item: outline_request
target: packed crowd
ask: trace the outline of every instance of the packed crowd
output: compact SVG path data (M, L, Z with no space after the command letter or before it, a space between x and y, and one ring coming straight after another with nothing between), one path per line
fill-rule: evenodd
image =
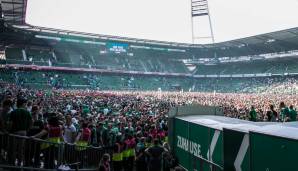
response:
M23 89L11 84L1 86L0 134L9 133L29 137L33 139L41 139L55 143L75 144L80 146L69 150L83 151L88 146L109 149L111 153L104 154L100 163L101 170L124 170L132 170L135 166L135 170L168 170L178 164L167 143L168 135L167 114L170 108L175 106L196 104L221 107L225 116L254 121L295 121L297 116L295 108L298 104L298 95L264 94L247 94L201 93L179 92L135 92L113 91L75 90L39 90ZM37 167L55 168L55 145L38 144L39 148L29 156L19 156L11 152L16 149L5 148L3 137L0 141L2 149L0 149L1 160L14 165L33 165ZM43 165L40 159L44 155ZM76 159L71 161L76 163Z
M0 82L7 82L12 84L16 84L23 87L27 87L39 89L48 89L52 88L63 89L82 89L87 88L95 90L116 90L114 91L125 90L152 91L160 90L165 91L203 92L233 93L283 94L293 95L298 94L298 75L280 76L252 77L226 77L212 78L208 77L204 78L179 77L138 75L125 75L121 74L113 75L98 73L89 73L81 72L77 73L53 71L31 71L13 70L6 68L0 68L1 75L0 78Z
M54 143L75 144L79 146L71 150L83 151L89 146L103 148L112 152L104 155L99 165L102 170L110 170L109 160L112 161L112 168L115 170L133 170L134 164L137 170L159 170L163 167L163 170L168 170L174 165L167 141L167 113L169 109L174 103L148 96L138 96L126 94L80 91L65 91L61 90L53 91L36 91L25 89L19 89L11 84L2 89L3 93L1 98L2 104L0 122L0 131L3 133L9 133L21 136L28 136L33 139L42 139ZM12 165L34 166L36 167L53 168L57 167L55 161L57 158L58 149L54 145L41 143L36 156L36 147L31 156L18 156L15 151L23 150L16 144L15 149L7 148L2 148L6 145L1 144L1 149L2 159ZM40 159L41 153L44 155L43 165ZM161 160L169 158L168 162L163 162L163 166Z

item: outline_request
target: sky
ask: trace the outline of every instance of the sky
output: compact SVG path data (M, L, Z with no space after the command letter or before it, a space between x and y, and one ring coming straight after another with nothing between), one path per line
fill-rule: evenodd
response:
M188 43L192 43L191 20L191 0L28 0L26 22L32 25L76 31L137 38L166 41ZM284 0L280 1L274 0L209 0L209 8L214 32L215 42L219 42L231 40L290 28L298 27L298 0ZM195 36L210 36L208 18L205 17L195 18L194 30ZM211 43L210 39L195 40L195 43Z

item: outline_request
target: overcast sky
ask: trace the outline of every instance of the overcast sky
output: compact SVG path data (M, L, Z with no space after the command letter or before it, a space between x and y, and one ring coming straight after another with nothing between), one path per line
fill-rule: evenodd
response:
M168 41L182 42L191 43L191 23L190 0L28 0L28 5L26 22L33 25L77 31L129 37ZM298 0L284 0L280 1L274 0L209 0L209 5L216 43L233 39L246 37L258 34L281 30L294 27L298 27ZM195 35L202 36L208 35L209 27L207 20L201 17L199 25L195 25ZM198 44L206 41L197 41Z

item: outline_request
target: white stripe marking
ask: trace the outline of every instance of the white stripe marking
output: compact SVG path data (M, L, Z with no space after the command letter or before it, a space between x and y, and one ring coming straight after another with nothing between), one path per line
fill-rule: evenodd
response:
M207 159L211 161L212 163L213 159L213 153L219 137L220 133L220 132L219 130L215 130L211 143L210 147L207 152ZM210 149L210 154L209 152Z
M244 158L249 146L249 138L248 134L245 134L243 139L239 150L236 158L234 164L236 171L242 171L241 165L244 159Z

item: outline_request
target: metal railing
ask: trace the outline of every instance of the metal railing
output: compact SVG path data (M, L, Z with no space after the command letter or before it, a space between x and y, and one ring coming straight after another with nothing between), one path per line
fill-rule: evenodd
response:
M196 168L198 169L196 170L204 170L205 166L206 167L210 168L207 170L212 171L222 171L224 170L223 167L213 162L202 157L195 157L193 164L193 167ZM199 166L196 165L197 162L199 162Z
M57 169L59 166L64 165L69 166L73 169L88 170L97 170L100 160L104 153L108 153L111 154L111 150L100 147L86 146L82 146L71 144L63 143L56 143L40 139L17 135L2 133L0 131L0 168L12 169L13 168L35 170L50 170Z

